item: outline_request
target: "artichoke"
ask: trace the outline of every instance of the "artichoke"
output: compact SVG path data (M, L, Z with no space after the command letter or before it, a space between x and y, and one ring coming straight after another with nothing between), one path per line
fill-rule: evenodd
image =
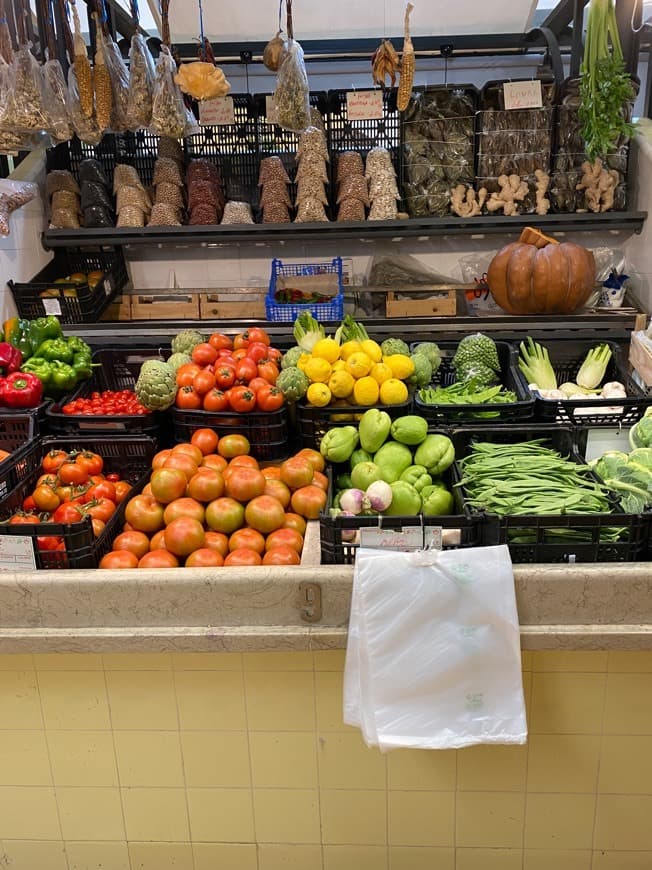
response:
M276 385L284 394L287 402L295 402L302 398L306 393L310 382L305 374L296 367L289 367L282 370L277 378Z
M147 360L141 367L138 379L135 388L135 392L138 399L148 410L165 410L173 404L177 393L177 387L175 377L175 373L168 363L161 360Z
M390 356L396 354L400 354L409 356L410 352L409 348L405 341L399 338L389 338L382 342L381 346L382 356Z
M181 366L192 362L191 356L186 353L181 353L177 352L172 354L167 361L167 363L172 369L176 373Z
M283 356L281 363L281 368L284 369L291 367L295 367L300 357L305 352L298 346L294 346L287 351Z
M196 330L183 330L175 336L172 342L172 348L173 354L180 353L190 354L196 345L204 342L204 336Z

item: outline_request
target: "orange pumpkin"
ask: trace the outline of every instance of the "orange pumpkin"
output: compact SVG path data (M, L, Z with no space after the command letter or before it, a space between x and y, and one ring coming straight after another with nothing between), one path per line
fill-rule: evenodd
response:
M571 243L559 243L530 228L525 228L518 242L507 245L494 256L487 271L487 283L496 302L507 313L515 315L570 314L582 306L593 292L596 278L594 255L584 247Z

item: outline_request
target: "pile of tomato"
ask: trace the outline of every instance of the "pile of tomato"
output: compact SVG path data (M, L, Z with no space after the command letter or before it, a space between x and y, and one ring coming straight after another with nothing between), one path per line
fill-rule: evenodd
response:
M188 410L201 409L212 412L230 411L245 413L253 411L270 412L278 410L284 404L284 394L275 385L278 376L282 351L271 346L270 337L264 329L255 327L232 337L219 333L212 334L207 341L195 346L191 354L192 362L182 365L177 371L176 380L178 388L176 399L177 407Z
M31 494L23 499L22 510L17 511L6 521L10 524L34 525L44 523L70 524L80 522L86 517L91 518L94 535L99 536L121 502L126 498L132 487L115 472L104 473L104 460L100 454L87 450L69 452L62 449L52 449L44 457L41 464L41 473ZM63 537L51 535L38 536L37 543L39 550L65 550Z
M79 397L63 405L62 410L65 415L103 415L107 416L128 415L146 416L150 411L141 404L133 390L114 391L106 390L101 392L94 391L87 397Z
M324 459L318 451L304 449L279 465L260 468L256 459L249 455L249 443L244 436L232 434L220 437L211 429L203 428L194 432L190 441L158 452L152 462L152 474L144 490L126 503L124 528L114 541L112 551L102 558L100 568L151 568L287 565L300 565L307 519L317 519L327 500L328 480L324 473Z

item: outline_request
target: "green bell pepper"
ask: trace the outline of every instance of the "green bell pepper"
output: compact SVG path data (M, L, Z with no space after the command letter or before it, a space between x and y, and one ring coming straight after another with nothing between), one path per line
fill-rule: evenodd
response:
M75 371L78 380L86 379L90 377L93 371L93 366L90 355L89 355L82 351L78 352L75 352L71 364Z
M52 375L51 363L44 359L34 356L21 365L21 371L31 373L37 376L42 383L45 391L45 389L50 386Z
M82 339L77 336L72 336L67 339L68 347L72 350L74 354L83 353L91 357L92 353L91 347Z
M51 339L58 339L63 337L61 326L59 320L53 315L49 315L29 321L29 339L35 351L45 341Z
M4 327L4 340L22 352L23 359L27 359L33 354L33 350L29 335L30 324L29 320L24 319L20 319L16 317L5 322Z
M426 467L421 465L412 465L402 472L399 479L406 482L410 483L420 494L426 486L432 485L432 478L428 473Z
M57 339L50 339L43 342L37 349L35 355L52 362L57 361L69 364L73 361L74 351L69 347L66 339L61 338Z
M65 362L57 360L50 361L51 371L51 375L50 388L58 391L65 392L72 390L77 382L77 374L74 368Z

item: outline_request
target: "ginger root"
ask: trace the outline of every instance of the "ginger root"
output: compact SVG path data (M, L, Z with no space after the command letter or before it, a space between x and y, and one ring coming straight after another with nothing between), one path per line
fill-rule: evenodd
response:
M540 169L535 170L536 184L535 188L536 202L535 212L539 215L543 215L547 214L551 206L550 199L546 197L550 182L550 178L549 174L545 173Z
M518 202L523 201L529 192L528 184L517 175L514 174L509 176L505 175L499 176L498 183L501 189L499 193L493 192L486 204L487 210L491 213L501 210L507 216L519 214Z
M458 184L451 192L451 208L454 213L463 218L472 217L481 214L488 193L485 187L476 192L472 187L467 188L464 184Z
M576 190L585 190L585 199L588 209L595 213L607 211L613 207L615 189L620 179L619 173L615 170L608 170L604 168L602 160L598 157L593 163L586 161L582 164L583 175L581 180L576 186Z

